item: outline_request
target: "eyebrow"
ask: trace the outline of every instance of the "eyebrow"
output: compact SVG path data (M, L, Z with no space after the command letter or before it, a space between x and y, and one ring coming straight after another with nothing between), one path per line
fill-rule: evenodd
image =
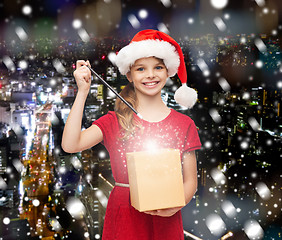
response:
M163 61L160 59L156 59L159 61L154 65L158 65L161 64L165 65ZM140 67L146 65L141 63L136 65L134 64L133 63L132 67Z

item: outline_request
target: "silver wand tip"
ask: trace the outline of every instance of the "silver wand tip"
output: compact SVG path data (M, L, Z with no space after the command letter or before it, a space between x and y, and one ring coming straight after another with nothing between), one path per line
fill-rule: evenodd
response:
M137 113L137 116L141 119L143 119L142 115L139 113Z

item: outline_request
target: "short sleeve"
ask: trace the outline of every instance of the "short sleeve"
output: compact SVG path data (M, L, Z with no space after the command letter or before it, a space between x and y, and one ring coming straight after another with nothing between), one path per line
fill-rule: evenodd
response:
M193 120L192 122L192 119L187 129L186 137L185 138L184 151L193 151L201 148L201 144L198 132L198 130Z
M107 148L115 137L118 131L118 124L116 116L114 112L110 111L105 115L96 120L91 124L93 124L97 125L101 130L103 134L103 138L102 145L103 143L106 147Z

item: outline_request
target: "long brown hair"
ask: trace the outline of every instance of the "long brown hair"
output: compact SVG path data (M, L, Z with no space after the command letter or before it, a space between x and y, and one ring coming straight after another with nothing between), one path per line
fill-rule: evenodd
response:
M133 111L123 102L118 98L117 97L115 104L115 109L114 109L118 119L120 126L121 124L123 134L122 139L127 139L134 134L135 131L138 126L138 122L135 117L135 120L134 118ZM120 94L135 110L137 107L138 103L133 83L129 82L122 90Z

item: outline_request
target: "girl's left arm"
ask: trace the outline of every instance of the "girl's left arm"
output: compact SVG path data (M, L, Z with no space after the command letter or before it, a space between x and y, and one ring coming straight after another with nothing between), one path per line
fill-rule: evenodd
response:
M187 204L190 202L194 195L197 190L198 183L197 176L197 162L196 158L195 151L190 151L192 152L185 152L183 155L182 163L183 173L184 188L185 198L185 203Z
M184 188L185 200L186 205L190 202L194 195L197 189L197 163L195 154L195 150L190 152L185 152L183 155L182 163L183 175ZM168 217L173 215L180 210L181 210L181 207L178 207L174 208L163 209L151 211L144 212L152 215L156 215L164 217Z

